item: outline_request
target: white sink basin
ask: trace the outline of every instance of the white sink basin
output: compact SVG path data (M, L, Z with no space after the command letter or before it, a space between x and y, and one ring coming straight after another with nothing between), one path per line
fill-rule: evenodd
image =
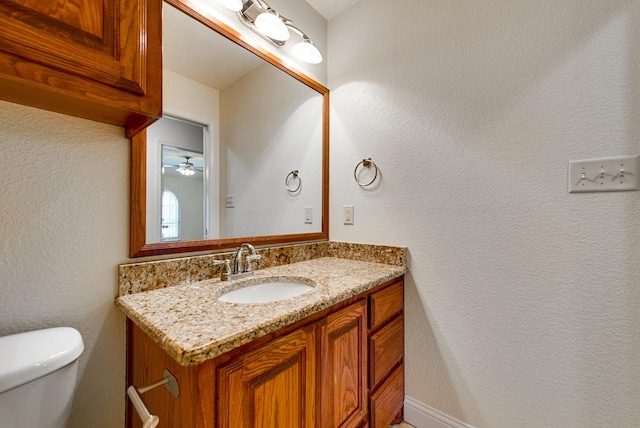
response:
M220 296L218 300L223 302L244 304L253 303L266 303L273 302L290 298L306 293L312 290L315 286L296 280L268 279L253 279L246 286L226 293Z

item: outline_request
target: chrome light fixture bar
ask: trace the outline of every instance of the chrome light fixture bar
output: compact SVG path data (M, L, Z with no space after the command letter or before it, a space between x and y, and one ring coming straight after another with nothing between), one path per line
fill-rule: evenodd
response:
M219 3L231 10L236 11L239 19L243 24L272 44L279 47L283 47L290 38L290 30L300 36L302 40L295 45L292 50L293 55L302 61L312 64L317 64L323 61L322 55L310 38L303 32L293 24L291 20L279 14L276 10L272 8L263 0L218 0Z

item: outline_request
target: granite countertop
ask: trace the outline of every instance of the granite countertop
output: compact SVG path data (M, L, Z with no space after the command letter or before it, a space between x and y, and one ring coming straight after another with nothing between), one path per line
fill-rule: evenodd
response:
M218 278L122 296L116 299L116 303L134 323L144 331L182 366L196 365L215 357L342 301L406 273L406 267L336 258L327 257L307 261L257 270L253 278L278 277L296 277L316 284L313 290L296 297L275 302L260 304L237 304L218 301L218 297L228 291L242 287L249 279L221 282Z

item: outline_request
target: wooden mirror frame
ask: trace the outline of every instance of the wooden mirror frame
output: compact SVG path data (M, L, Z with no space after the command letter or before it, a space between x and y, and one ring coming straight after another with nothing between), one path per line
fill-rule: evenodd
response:
M322 223L320 232L279 235L171 242L146 243L146 154L147 144L146 129L131 137L130 173L130 257L134 258L139 257L203 251L221 250L239 246L244 241L256 246L322 240L328 240L329 192L329 89L303 73L288 68L283 61L271 53L259 47L252 46L243 35L212 17L206 17L190 6L190 0L163 0L167 3L175 7L221 35L256 55L322 95L323 99L322 114Z

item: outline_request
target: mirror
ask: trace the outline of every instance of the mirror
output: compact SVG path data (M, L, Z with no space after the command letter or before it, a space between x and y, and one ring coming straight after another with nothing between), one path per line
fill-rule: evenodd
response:
M247 44L240 34L209 16L205 17L184 4L182 0L165 0L163 9L164 117L132 138L130 257L230 248L245 242L261 245L328 239L328 89L305 75L287 67L281 60L264 50Z

